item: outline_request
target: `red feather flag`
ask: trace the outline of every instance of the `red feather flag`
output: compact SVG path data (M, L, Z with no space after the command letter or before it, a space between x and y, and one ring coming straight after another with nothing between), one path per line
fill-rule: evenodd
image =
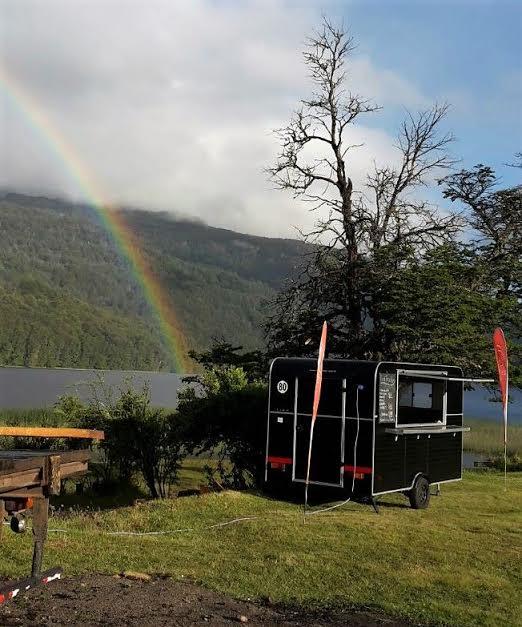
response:
M508 371L508 357L506 341L502 328L496 328L493 333L493 343L497 366L503 409L504 431L504 440L505 476L507 472L507 427L508 393L509 380Z
M315 423L317 418L318 410L321 394L323 369L323 365L325 353L327 336L327 324L325 320L323 324L318 356L316 378L313 403L310 432L309 447L307 465L307 469L305 487L305 498L304 509L306 514L309 479L311 460L313 437Z

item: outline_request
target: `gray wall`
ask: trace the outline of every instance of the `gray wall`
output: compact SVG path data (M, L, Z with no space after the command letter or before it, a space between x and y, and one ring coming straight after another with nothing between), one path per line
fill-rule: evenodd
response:
M92 383L101 379L106 385L116 388L128 380L136 390L141 390L145 382L149 383L152 404L159 407L174 408L177 404L177 392L182 384L181 376L171 373L69 369L63 369L0 367L0 409L21 409L50 407L56 402L59 396L66 394L75 394L86 400L92 399Z

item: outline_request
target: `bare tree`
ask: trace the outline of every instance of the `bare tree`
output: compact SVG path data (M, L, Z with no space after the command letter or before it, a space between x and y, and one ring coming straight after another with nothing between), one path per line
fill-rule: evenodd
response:
M415 248L419 254L453 238L462 226L459 216L442 212L418 196L417 189L425 186L441 171L454 163L446 151L453 138L439 130L448 109L447 105L437 105L416 115L410 114L401 126L397 139L398 165L382 166L375 164L361 190L355 189L352 166L358 145L350 141L350 129L363 117L376 112L380 106L349 90L347 64L355 48L354 40L345 30L324 19L321 30L308 39L304 57L314 88L310 98L302 100L287 126L276 131L281 147L276 163L267 171L279 188L291 191L296 198L311 204L311 209L321 213L313 230L303 234L308 241L322 244L314 248L303 274L276 302L277 315L288 316L292 308L307 306L322 309L321 316L337 320L335 333L343 333L360 343L364 341L367 317L372 317L371 304L365 296L361 281L361 267L380 256L382 249L398 251L391 266L400 263L402 250ZM322 286L326 279L339 290L331 307L326 306Z
M330 246L344 246L350 260L355 260L359 254L386 244L403 242L422 243L439 242L458 230L459 223L455 216L443 216L426 202L416 199L412 193L416 187L423 186L436 171L450 167L454 163L446 151L453 138L450 134L439 134L439 127L447 112L447 105L436 105L430 110L409 116L400 129L397 146L400 152L400 166L376 167L368 176L365 193L356 193L350 169L350 160L355 149L362 145L349 142L350 128L360 117L377 111L380 107L368 100L347 90L346 64L355 47L352 37L325 19L321 32L310 38L303 56L315 88L311 98L303 100L287 126L276 131L282 147L276 164L268 171L279 188L292 191L295 197L312 203L314 209L327 209L329 214L308 237L331 233Z

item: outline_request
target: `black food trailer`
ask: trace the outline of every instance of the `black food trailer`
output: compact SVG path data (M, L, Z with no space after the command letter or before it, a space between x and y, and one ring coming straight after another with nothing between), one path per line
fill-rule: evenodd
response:
M407 495L413 508L427 508L430 495L430 485L460 480L462 476L462 455L463 431L470 430L463 426L463 392L465 379L459 367L442 365L326 359L324 363L321 397L314 432L309 481L312 490L333 490L339 499L350 497L371 502L376 508L376 498L387 493L401 492ZM267 490L277 492L303 487L306 479L312 408L318 360L305 358L275 358L270 367L269 399L266 447L265 483Z

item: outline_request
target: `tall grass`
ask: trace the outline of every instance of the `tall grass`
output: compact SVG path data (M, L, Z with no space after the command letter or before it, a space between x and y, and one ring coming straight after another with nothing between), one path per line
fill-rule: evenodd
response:
M504 446L504 438L503 425L499 422L495 422L483 420L473 420L468 422L471 429L470 432L464 433L464 449L467 451L489 455L496 455L503 454ZM522 454L522 425L508 425L508 455L514 456Z
M65 426L62 418L55 414L52 408L43 408L41 409L36 408L32 409L0 409L0 424L6 426L43 426L47 427L58 426Z

